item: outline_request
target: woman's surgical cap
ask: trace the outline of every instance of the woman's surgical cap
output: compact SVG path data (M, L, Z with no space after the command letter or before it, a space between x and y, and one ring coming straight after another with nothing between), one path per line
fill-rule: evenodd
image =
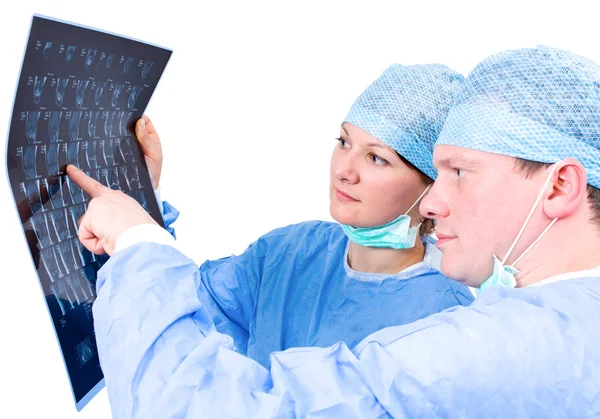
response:
M395 64L386 69L358 98L352 106L344 121L352 124L362 129L386 144L432 179L436 179L437 173L432 164L433 147L443 126L458 89L464 82L463 76L446 66L438 64L412 65L406 66Z

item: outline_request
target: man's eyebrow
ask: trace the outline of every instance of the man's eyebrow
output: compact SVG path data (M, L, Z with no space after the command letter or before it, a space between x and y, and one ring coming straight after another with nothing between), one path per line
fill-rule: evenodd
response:
M452 156L447 158L436 161L434 161L434 166L437 168L456 168L454 167L462 168L469 167L478 166L478 163L473 160L466 158L462 156Z

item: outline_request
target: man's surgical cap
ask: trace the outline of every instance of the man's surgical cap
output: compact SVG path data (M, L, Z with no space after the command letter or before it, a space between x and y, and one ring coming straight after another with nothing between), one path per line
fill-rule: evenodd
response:
M588 59L567 51L545 46L533 48L505 51L489 57L476 66L466 79L453 108L450 112L436 145L446 144L545 163L554 163L566 158L576 158L586 169L589 184L600 189L600 66Z
M433 147L441 130L457 91L464 81L464 77L446 66L438 64L412 65L407 66L395 64L386 69L358 98L352 106L344 121L352 124L362 129L386 144L432 179L438 177L432 163Z

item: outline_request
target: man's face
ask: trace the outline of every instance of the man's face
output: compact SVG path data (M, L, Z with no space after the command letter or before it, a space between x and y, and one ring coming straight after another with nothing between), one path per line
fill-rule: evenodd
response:
M520 230L540 191L547 173L543 171L529 179L517 171L514 158L495 154L446 145L438 145L434 151L434 164L438 171L438 178L419 207L422 215L436 220L436 233L439 239L437 246L442 252L441 270L447 276L470 286L478 286L492 274L494 254L502 261ZM538 217L542 206L538 207L506 264L511 263L533 242L543 229L543 217Z

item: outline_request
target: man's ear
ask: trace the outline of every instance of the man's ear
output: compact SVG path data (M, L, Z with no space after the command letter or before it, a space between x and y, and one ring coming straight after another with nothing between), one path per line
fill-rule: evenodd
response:
M574 214L586 203L587 197L587 175L586 171L580 162L572 158L568 158L557 163L553 174L545 193L543 207L545 213L548 218L564 218Z

